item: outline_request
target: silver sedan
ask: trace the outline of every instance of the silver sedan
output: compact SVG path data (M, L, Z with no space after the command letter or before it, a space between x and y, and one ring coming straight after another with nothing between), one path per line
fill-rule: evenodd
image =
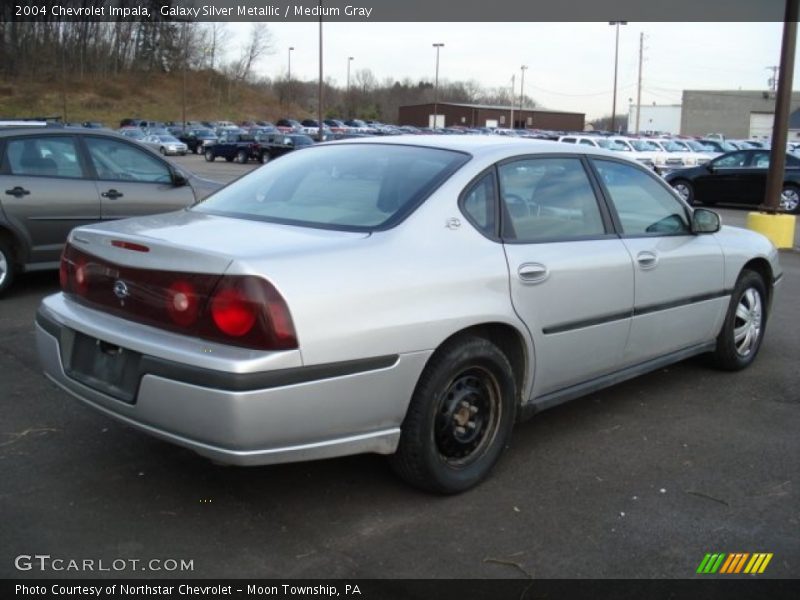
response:
M152 134L139 141L144 144L159 152L163 155L185 155L188 150L188 146L173 136L166 134Z
M278 463L368 452L390 455L395 470L412 485L442 493L462 492L485 478L507 444L514 422L562 402L704 352L722 369L737 370L752 364L762 343L773 293L782 276L774 246L759 234L721 225L715 212L688 206L652 171L617 153L584 146L485 136L400 136L325 144L283 157L239 179L187 211L81 227L72 232L60 267L63 292L44 299L37 316L37 347L47 376L67 392L109 416L218 461L242 465Z

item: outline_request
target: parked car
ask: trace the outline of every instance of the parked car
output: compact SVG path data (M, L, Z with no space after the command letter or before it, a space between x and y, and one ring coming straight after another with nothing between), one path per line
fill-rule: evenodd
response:
M129 425L222 462L251 465L314 459L368 452L391 454L394 470L415 486L442 493L462 492L485 478L507 445L515 421L578 396L704 352L725 370L743 369L753 362L761 346L774 289L782 274L776 249L760 233L723 227L713 211L688 207L655 173L620 155L588 147L479 136L429 136L333 142L290 154L239 179L191 209L169 215L82 227L72 232L62 263L63 292L44 299L37 315L37 347L47 376L90 406Z
M218 140L217 135L210 129L201 127L188 130L183 136L179 137L180 141L187 145L188 151L197 154L204 154L205 147L214 143Z
M303 127L301 123L295 120L286 118L283 118L276 121L275 125L281 132L286 133L297 133L301 131Z
M658 164L664 164L666 157L666 153L653 144L646 140L616 136L608 139L615 142L628 149L626 151L631 153L631 157L643 164L655 170Z
M702 145L707 153L718 156L722 154L736 150L734 146L721 139L712 138L710 139L706 138L706 139L697 140L698 143Z
M251 160L261 160L261 147L253 135L241 133L236 133L232 132L223 133L215 143L205 146L204 151L205 161L212 162L218 157L223 158L229 162L236 161L237 163L244 164Z
M147 137L140 127L125 127L118 130L119 134L125 137L136 141L141 142Z
M133 216L165 212L190 206L220 187L218 183L198 178L163 159L145 146L115 133L92 129L9 128L0 131L0 196L0 294L8 290L18 272L55 268L68 233L75 226Z
M259 145L259 149L258 160L263 164L273 159L293 151L309 147L314 145L314 141L310 136L303 134L265 133L254 136Z
M188 148L186 144L182 142L172 135L166 134L149 135L142 140L143 144L159 152L163 155L186 155Z
M663 152L663 156L657 166L663 171L695 166L709 162L712 158L707 154L697 152L691 149L688 149L672 140L666 139L650 139L647 141L658 147Z
M705 165L668 174L666 178L684 200L690 203L712 205L719 203L744 204L754 206L760 205L765 200L767 172L770 160L770 150L752 149L734 151L717 157ZM800 158L787 152L783 186L780 204L781 210L796 214L800 213Z

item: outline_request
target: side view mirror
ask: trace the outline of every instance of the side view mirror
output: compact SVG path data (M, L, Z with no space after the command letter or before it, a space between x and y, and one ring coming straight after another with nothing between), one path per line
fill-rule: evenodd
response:
M184 186L188 184L188 180L184 174L176 169L173 169L172 174L172 179L174 187L179 187Z
M709 162L705 164L706 169L710 172L714 172L715 168L712 162Z
M719 231L721 226L721 221L719 216L716 212L706 209L698 208L693 211L692 218L692 232L697 234L710 233L715 233Z

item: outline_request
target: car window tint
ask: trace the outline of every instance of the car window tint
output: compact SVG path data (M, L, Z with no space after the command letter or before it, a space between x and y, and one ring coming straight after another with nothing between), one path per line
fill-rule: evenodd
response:
M126 180L139 182L160 183L171 183L172 177L170 170L164 163L144 151L125 143L110 139L91 137L85 138L92 162L97 172L99 179L114 181Z
M743 167L747 164L748 152L735 152L719 158L714 162L714 166L718 168L730 168Z
M504 224L503 238L524 242L535 242L539 240L601 235L605 233L601 215L595 195L581 161L577 158L540 158L523 160L502 164L499 169L501 197L505 213L511 221Z
M73 178L82 178L84 174L78 158L78 154L74 138L69 137L28 137L21 139L12 140L8 142L6 154L11 173L17 175L47 176Z
M475 226L486 235L495 235L495 179L492 173L488 173L472 185L463 196L462 205L464 210L471 218Z
M770 153L766 151L761 151L752 153L751 166L754 168L768 168L770 161ZM788 165L788 159L787 162Z
M224 188L196 208L201 211L238 217L329 228L368 230L390 224L415 208L417 204L467 160L467 155L440 149L374 144L344 144L307 149L290 153Z
M682 234L690 231L685 209L669 190L652 176L633 165L628 165L610 161L595 159L594 163L609 193L622 225L623 233L631 235L649 235Z

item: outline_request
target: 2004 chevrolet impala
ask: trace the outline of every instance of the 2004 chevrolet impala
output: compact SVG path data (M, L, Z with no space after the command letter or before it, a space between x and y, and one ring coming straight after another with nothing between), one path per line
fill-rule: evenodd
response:
M737 370L751 364L760 349L773 292L782 275L773 245L757 233L721 226L716 213L689 207L654 173L617 154L587 147L493 137L417 137L386 140L349 140L292 153L234 182L194 207L176 213L80 227L72 232L61 263L62 292L44 299L37 316L37 345L47 377L85 403L140 429L222 462L250 465L323 458L365 452L389 454L397 473L416 486L445 493L463 491L486 477L508 441L515 419L696 354L708 353L722 369Z

